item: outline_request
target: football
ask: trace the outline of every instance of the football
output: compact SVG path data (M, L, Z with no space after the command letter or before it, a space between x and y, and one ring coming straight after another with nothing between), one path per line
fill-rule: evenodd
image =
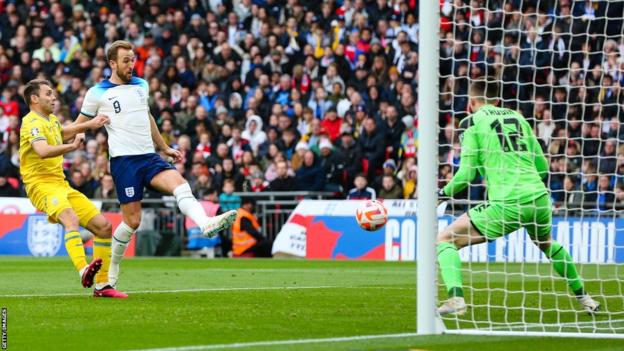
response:
M375 200L365 200L362 204L356 211L356 219L359 226L363 229L367 231L375 231L383 227L386 223L388 219L388 215L386 207L384 206L382 202Z

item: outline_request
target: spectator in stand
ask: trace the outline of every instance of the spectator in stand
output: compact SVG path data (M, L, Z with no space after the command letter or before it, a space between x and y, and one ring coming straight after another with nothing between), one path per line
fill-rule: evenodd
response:
M551 118L550 110L544 110L543 117L542 121L538 123L537 130L537 137L542 141L544 145L550 145L551 138L555 131L556 127L554 123Z
M214 168L218 165L222 164L224 160L228 158L232 159L231 150L226 143L222 142L218 144L217 143L216 152L211 154L210 158L206 162L209 167ZM241 161L243 152L249 150L245 150L237 154L238 158L234 158L234 163L240 163Z
M304 159L305 154L309 149L308 143L306 141L300 140L295 147L295 153L292 157L291 161L291 165L293 169L295 172L300 168L302 167Z
M346 128L341 133L340 142L337 148L338 151L341 152L345 161L345 167L342 179L342 183L343 189L348 189L353 183L355 176L362 171L362 155L360 147L355 140L351 131Z
M304 191L322 191L324 186L324 174L316 159L316 155L311 151L309 150L305 152L302 165L296 172L297 190Z
M10 116L18 117L20 114L20 108L18 103L15 98L15 94L12 89L7 86L7 88L3 89L0 98L0 105L5 115Z
M111 201L102 204L102 211L109 211L117 208L117 195L112 176L110 173L105 173L100 180L99 186L95 189L93 197L96 199L102 199Z
M596 200L597 200L597 206L599 210L604 211L610 210L614 210L615 194L611 181L611 177L607 175L601 175L599 178Z
M298 140L297 139L296 130L293 128L288 128L282 132L282 137L277 144L278 148L284 155L288 159L292 159L293 155L295 151Z
M601 134L600 127L596 122L591 124L586 124L584 127L584 131L582 148L582 152L583 156L595 159L598 155L600 147L601 141Z
M289 172L288 165L286 161L278 161L276 164L277 176L274 180L270 182L268 187L265 191L295 191L297 186L295 178L291 176L288 172Z
M406 174L403 179L403 199L417 198L417 166L412 164L408 169Z
M253 151L250 145L248 140L242 137L242 129L236 125L231 128L231 138L228 140L226 145L229 149L230 155L235 159L241 158L244 151Z
M328 138L322 138L319 144L320 152L319 162L324 175L325 175L325 183L324 190L339 193L343 191L341 184L344 172L344 168L346 161L343 156L338 150L334 150L334 146Z
M252 171L252 167L257 166L255 158L252 152L246 151L244 151L239 163L237 163L238 169L240 173L243 177L247 177L251 175Z
M381 199L403 199L403 190L400 185L397 184L396 178L392 175L385 174L382 178L382 184L381 188L378 193L378 197Z
M418 130L413 117L409 115L405 115L401 120L405 126L405 130L403 132L401 136L400 143L400 153L401 157L405 158L416 157L418 148Z
M327 133L332 143L336 142L340 135L340 129L343 122L342 118L338 117L336 110L333 106L326 111L322 123L321 121L321 126Z
M615 173L617 168L617 162L616 151L617 139L610 139L601 144L603 145L598 162L598 169L600 173L610 175Z
M385 161L384 162L382 166L382 174L376 177L374 182L373 185L376 190L381 189L384 175L389 175L395 177L397 170L397 165L395 160L391 158L390 158Z
M234 210L240 208L241 204L241 197L234 194L235 188L234 181L230 179L226 179L223 184L222 191L219 197L219 201L220 205L224 211Z
M210 133L203 131L197 132L198 138L195 148L195 154L200 154L202 159L206 160L212 156L213 146ZM199 127L206 126L202 123L197 125Z
M196 198L201 199L212 189L212 177L211 173L206 169L208 168L203 168L196 180L190 184L192 191Z
M94 193L95 189L93 187L91 182L87 179L86 179L84 175L80 170L76 169L71 174L71 183L72 187L80 192L89 198L93 198Z
M583 198L583 192L579 188L574 178L570 176L566 176L564 180L564 194L563 205L566 209L571 210L580 209Z
M275 144L271 144L269 147L269 151L267 155L259 160L259 167L265 170L264 173L265 180L269 182L276 178L276 162L280 160L285 160L284 154L280 152Z
M347 196L347 199L354 200L360 200L365 199L372 200L376 199L376 191L372 188L368 187L368 181L366 176L363 172L356 175L354 182L355 187L350 190Z
M583 197L583 208L590 209L595 209L596 205L598 186L598 176L595 167L590 160L589 164L584 171L583 177L581 181L582 185Z
M236 190L232 191L241 191L243 184L244 180L244 176L237 170L234 162L231 158L227 158L223 160L221 165L215 168L216 172L214 182L215 186L223 188L226 180L232 180L234 184Z
M265 191L267 188L269 184L264 178L263 173L259 170L257 170L252 173L249 180L250 185L248 189L250 189L247 191L254 192L258 192Z
M116 199L116 191L112 177L109 173L105 173L102 177L100 184L94 191L94 198L99 199Z
M392 157L397 157L398 155L401 144L401 138L405 130L405 126L401 120L399 119L399 115L396 107L390 104L385 110L385 116L384 120L380 129L384 129L385 138L385 142L384 144L387 148L388 153Z
M373 180L377 171L380 170L385 156L385 136L382 130L377 128L377 124L374 118L370 117L364 121L364 127L363 132L359 139L359 144L362 151L363 159L365 165L363 170L366 172L367 178Z
M318 147L318 143L320 139L324 134L324 130L322 128L320 120L315 118L312 121L310 125L310 132L302 139L306 141L308 145L311 149Z
M322 119L323 117L332 106L332 102L326 99L327 93L324 88L319 86L315 89L315 93L311 97L307 105L313 112L315 118Z

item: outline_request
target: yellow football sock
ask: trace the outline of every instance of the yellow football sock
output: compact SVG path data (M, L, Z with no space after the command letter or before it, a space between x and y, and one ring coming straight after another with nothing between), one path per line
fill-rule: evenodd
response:
M100 284L108 282L108 274L110 262L111 254L111 238L105 239L94 237L93 242L93 255L94 259L98 258L102 258L102 264L101 268L95 276L95 280L96 284Z
M80 234L78 231L70 231L65 234L64 239L67 252L75 267L78 272L87 265L84 248Z

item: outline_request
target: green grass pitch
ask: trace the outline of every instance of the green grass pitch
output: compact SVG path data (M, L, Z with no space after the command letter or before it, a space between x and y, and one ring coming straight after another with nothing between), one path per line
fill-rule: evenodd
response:
M278 260L215 260L174 258L168 259L130 259L123 261L120 288L132 295L126 300L93 299L89 291L80 287L78 277L67 258L0 258L0 307L7 308L8 350L134 350L157 349L172 351L215 350L476 350L573 350L624 350L624 340L529 337L496 337L445 335L430 337L414 336L416 302L415 263ZM475 273L464 279L477 288L492 287L506 279L509 287L548 291L553 288L565 291L565 283L550 283L533 275L522 282L520 275L491 273L489 280ZM601 288L615 295L624 291L622 270L615 266L601 267L601 277L609 269L619 278L590 284L590 288ZM551 298L547 297L538 302L530 300L535 295L512 295L508 296L509 305L546 306ZM495 320L532 320L517 310L493 311ZM457 323L470 325L471 315L483 319L482 309L475 308L460 320L447 322L451 327ZM468 302L479 305L488 299L469 289ZM623 311L622 298L613 298L608 307L615 313ZM574 313L564 318L586 322L593 321L586 315ZM506 269L548 269L548 265L526 267L507 265ZM582 273L589 278L596 267L587 266ZM553 312L542 317L545 322L556 322ZM554 303L566 303L563 297L553 296ZM374 336L368 339L346 338L355 336ZM503 266L489 265L488 269L494 271ZM484 270L485 265L473 265L478 269Z

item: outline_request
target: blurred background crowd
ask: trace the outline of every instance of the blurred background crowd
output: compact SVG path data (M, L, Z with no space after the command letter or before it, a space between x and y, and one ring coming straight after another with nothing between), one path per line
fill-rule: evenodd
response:
M225 201L234 191L329 191L346 198L415 198L417 186L418 119L437 116L417 116L418 60L418 2L414 0L296 0L86 1L0 1L0 196L23 196L18 170L19 120L28 110L20 96L24 84L32 78L51 79L61 99L54 113L67 124L78 115L86 90L110 74L104 52L114 40L125 39L134 44L137 57L135 74L150 83L149 105L167 143L183 152L184 160L177 165L200 199L217 193ZM502 82L502 105L519 110L530 120L550 160L551 172L548 182L553 198L562 204L607 209L624 200L624 130L620 130L624 115L624 69L623 2L561 0L557 1L441 0L440 63L440 186L444 184L458 167L461 154L455 126L468 114L467 91L470 79L489 74ZM107 137L103 129L90 136L83 149L67 155L64 165L71 184L91 198L117 198L108 168ZM486 198L482 178L461 196L477 201Z

